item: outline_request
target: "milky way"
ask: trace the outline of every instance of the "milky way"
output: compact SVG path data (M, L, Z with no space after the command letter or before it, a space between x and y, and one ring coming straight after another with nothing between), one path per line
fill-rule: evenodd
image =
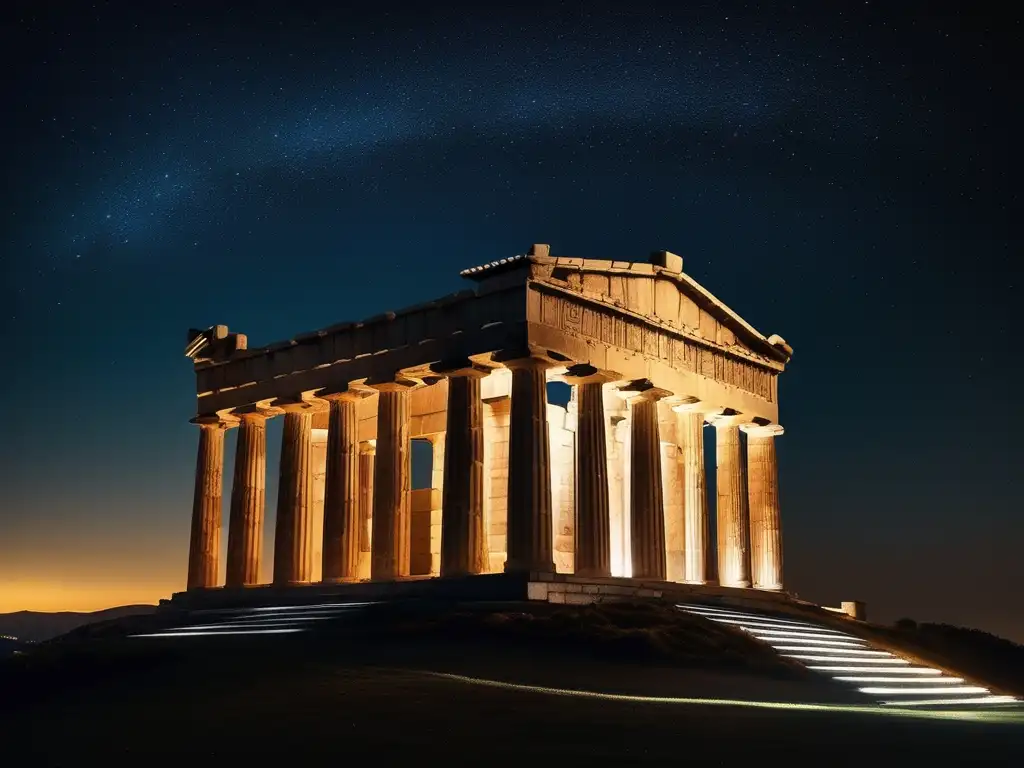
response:
M554 136L572 137L572 153L602 152L609 142L643 142L645 134L677 133L704 164L714 160L713 148L737 140L786 154L787 139L816 130L829 139L862 140L876 130L858 82L866 63L820 47L797 45L792 33L769 34L723 15L690 28L677 23L658 30L647 25L641 37L607 35L606 28L577 28L557 41L529 38L492 42L496 29L478 23L443 44L435 40L407 45L409 35L330 46L309 43L268 56L255 49L202 51L195 40L168 42L158 70L139 76L119 65L93 86L99 92L109 89L108 104L62 115L46 130L60 136L61 172L74 179L70 194L51 180L40 203L46 215L21 236L50 267L69 259L102 259L105 251L123 246L145 248L153 239L183 229L199 235L221 223L226 209L262 208L287 191L289 182L310 173L339 175L397 147L436 144L467 135L529 153L532 143ZM58 191L59 207L45 198Z

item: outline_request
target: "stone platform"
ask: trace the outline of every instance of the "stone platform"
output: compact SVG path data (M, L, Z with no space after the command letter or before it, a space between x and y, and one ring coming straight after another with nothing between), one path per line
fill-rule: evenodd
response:
M160 610L211 610L291 605L305 605L333 601L441 600L462 602L531 601L582 605L596 602L637 599L681 602L694 601L781 612L828 612L819 606L796 599L788 593L652 580L612 577L606 578L544 572L487 574L452 578L413 577L389 581L366 581L333 584L323 583L285 587L270 585L208 588L177 593L168 600L161 601Z

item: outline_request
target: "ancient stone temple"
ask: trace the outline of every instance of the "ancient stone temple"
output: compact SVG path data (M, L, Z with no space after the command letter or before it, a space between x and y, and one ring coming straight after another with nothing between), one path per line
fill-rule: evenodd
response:
M685 273L679 255L656 251L647 263L552 257L548 245L534 245L527 254L463 270L472 287L443 298L357 322L346 322L258 349L248 349L245 336L221 326L191 332L186 352L195 365L199 435L187 589L218 587L225 434L234 429L237 446L230 493L225 587L252 586L270 577L274 585L440 578L490 573L548 572L778 591L783 589L781 528L774 439L784 432L778 422L778 379L793 351L779 335L765 337ZM279 472L272 570L262 565L267 471ZM434 459L431 488L411 491L411 440L430 440ZM266 422L283 419L280 467L266 467ZM707 499L704 428L713 428L716 497ZM554 380L572 385L567 408L548 403L547 385Z

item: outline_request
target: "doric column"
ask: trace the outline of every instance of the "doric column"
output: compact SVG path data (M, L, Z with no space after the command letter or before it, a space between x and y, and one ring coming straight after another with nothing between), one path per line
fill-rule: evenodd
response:
M775 442L775 438L783 434L783 428L779 425L748 425L740 427L747 435L748 460L747 464L750 528L751 575L754 588L769 590L783 590L782 570L783 562Z
M375 580L388 580L408 576L410 572L411 516L410 509L410 391L415 385L413 381L400 380L379 385L377 435L373 506L371 576Z
M704 430L706 414L719 410L700 402L677 404L673 409L678 415L678 433L683 474L684 514L684 582L698 584L707 583L710 577L708 565L711 556L710 535L707 500L704 447Z
M484 421L481 394L481 379L489 371L468 364L443 371L448 378L448 398L442 493L442 519L440 576L454 576L485 573L488 567L487 538L484 522Z
M357 402L369 393L360 391L347 391L330 395L320 395L330 401L328 433L325 499L324 506L323 581L328 582L357 580L360 545L359 451Z
M376 439L360 442L359 447L359 544L359 555L357 575L361 579L369 579L371 570L372 519L373 503L373 486L375 470L375 453Z
M196 421L200 427L200 436L197 457L188 567L187 590L217 586L219 575L220 532L222 520L223 469L224 457L224 431L233 424L215 418L208 421Z
M665 520L662 488L661 451L657 405L657 401L671 393L654 387L648 380L632 383L621 391L630 403L632 429L631 434L631 468L630 479L632 576L636 578L664 580L666 576Z
M510 416L507 541L505 572L554 571L552 540L552 511L549 433L547 421L546 361L530 357L521 357L503 362L512 370L511 412Z
M312 519L314 499L312 460L312 436L313 404L304 403L281 406L286 410L282 440L274 553L274 585L308 583L312 577Z
M578 365L570 368L565 380L577 387L577 452L576 485L575 574L587 576L611 576L610 513L606 418L604 406L604 385L609 378L590 365Z
M677 444L663 439L660 445L661 451L662 493L665 521L666 561L666 581L684 582L685 543L684 538L684 476L680 450ZM658 427L664 436L667 425L663 420ZM675 424L671 425L673 439L675 439Z
M718 571L720 585L730 587L750 587L749 525L746 479L741 453L740 436L737 415L712 416L712 423L716 430Z
M266 467L266 415L261 413L249 413L241 416L237 438L229 517L226 580L226 587L248 586L259 584L262 556L265 509Z

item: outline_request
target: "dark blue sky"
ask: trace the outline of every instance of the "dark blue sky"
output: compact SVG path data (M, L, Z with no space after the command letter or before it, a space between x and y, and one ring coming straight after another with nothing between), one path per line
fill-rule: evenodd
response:
M98 4L71 12L44 2L4 8L6 186L3 202L4 433L0 498L0 610L153 599L183 583L194 463L193 375L182 351L186 329L224 322L258 345L328 324L413 304L459 288L458 270L548 242L556 255L642 259L657 247L683 254L686 270L764 333L781 333L797 351L779 386L785 436L779 443L787 580L799 594L815 600L865 599L878 618L912 617L976 625L1024 640L1024 599L1017 587L1023 533L1020 356L1010 320L1020 278L1019 197L1015 182L1019 101L1010 78L1010 39L1021 30L1019 18L955 14L945 5L868 3L761 6L649 5L419 11L381 4L371 13L263 4Z

